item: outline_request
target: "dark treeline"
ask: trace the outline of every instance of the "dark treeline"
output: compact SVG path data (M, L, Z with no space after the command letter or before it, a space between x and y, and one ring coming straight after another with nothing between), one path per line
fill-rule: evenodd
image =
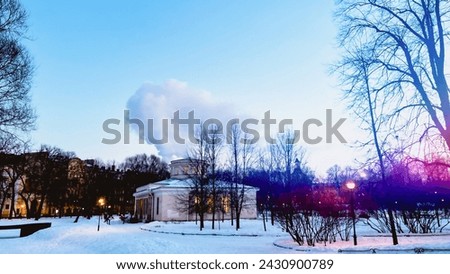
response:
M53 147L43 146L40 151L36 152L17 154L11 154L1 153L0 158L0 164L2 172L0 184L0 211L9 211L8 218L19 217L33 218L38 219L42 216L85 216L89 217L99 212L98 198L103 198L106 202L105 207L112 213L118 213L133 212L134 206L133 194L138 186L148 183L166 179L169 175L167 163L153 155L142 154L127 158L124 162L118 165L102 163L98 160L82 160L76 157L74 153L64 151ZM15 208L19 203L22 208Z

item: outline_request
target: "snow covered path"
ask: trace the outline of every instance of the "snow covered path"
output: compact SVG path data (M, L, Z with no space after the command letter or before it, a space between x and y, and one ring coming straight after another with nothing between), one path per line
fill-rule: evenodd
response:
M267 231L263 230L262 220L243 220L242 229L238 231L227 221L220 224L220 230L216 222L216 229L212 230L209 222L203 231L199 231L198 226L193 222L154 222L147 224L124 224L116 218L108 225L101 222L100 231L97 231L98 217L90 219L80 218L78 223L73 223L74 218L64 218L60 219L44 218L41 222L52 222L52 228L41 230L27 237L19 238L19 230L0 231L0 253L7 254L173 254L283 254L292 253L296 254L315 253L337 253L342 250L346 253L370 253L374 250L378 253L413 253L422 249L426 253L443 253L450 254L450 234L427 236L422 235L418 236L400 237L398 246L392 246L390 237L380 235L359 225L358 246L353 246L353 242L338 241L332 244L319 244L315 247L299 246L290 239L289 235L276 226L267 225ZM0 225L35 222L31 220L0 220Z
M19 231L0 231L0 253L7 254L37 253L48 254L168 254L191 254L196 253L219 254L257 254L292 253L292 250L280 249L272 244L280 236L288 237L277 228L272 227L265 236L261 222L253 221L245 221L242 230L238 232L244 236L226 236L237 231L226 222L222 224L221 230L212 230L208 227L202 233L221 233L225 236L171 234L152 232L144 229L161 229L162 225L166 226L168 232L176 230L193 233L201 233L195 223L181 224L165 223L137 224L122 224L117 218L108 225L101 222L100 231L97 231L98 218L95 217L89 220L81 217L78 223L73 223L74 218L50 219L42 219L42 221L49 221L53 223L51 228L39 231L34 234L24 238L17 238ZM28 220L1 220L0 224L25 223L34 221ZM247 234L257 235L259 236L245 236Z

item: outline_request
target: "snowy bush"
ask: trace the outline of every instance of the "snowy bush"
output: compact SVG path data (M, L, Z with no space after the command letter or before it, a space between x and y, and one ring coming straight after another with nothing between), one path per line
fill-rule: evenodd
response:
M343 220L345 216L344 204L336 189L327 185L317 186L304 186L298 187L292 191L281 196L277 205L276 214L276 219L290 235L294 241L300 245L314 246L318 243L327 243L335 242L339 234L342 239L348 240L348 222ZM341 229L344 223L344 231Z

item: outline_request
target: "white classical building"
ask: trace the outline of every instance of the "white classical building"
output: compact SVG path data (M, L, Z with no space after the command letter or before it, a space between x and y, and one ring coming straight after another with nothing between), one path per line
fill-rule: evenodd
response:
M189 211L187 204L194 201L187 201L194 198L189 195L192 189L194 183L192 176L196 172L189 158L171 161L171 175L170 179L148 184L137 188L134 194L135 200L135 216L139 219L145 221L189 221L196 220L196 213ZM258 188L239 184L238 189L245 189L244 205L241 212L241 218L246 219L253 219L257 217L256 194ZM216 212L216 219L230 219L231 215L230 208L230 198L225 194L221 198L221 210ZM221 189L226 190L230 188L230 184L222 181L216 183ZM204 215L206 219L212 219L212 212Z

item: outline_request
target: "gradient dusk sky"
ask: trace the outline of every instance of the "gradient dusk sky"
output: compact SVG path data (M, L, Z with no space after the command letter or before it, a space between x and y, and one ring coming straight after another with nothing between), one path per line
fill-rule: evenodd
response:
M32 90L32 100L38 115L38 129L30 135L36 148L43 144L53 145L76 153L79 157L121 161L126 157L139 153L157 153L156 147L146 144L126 144L106 145L101 143L102 138L110 137L102 130L102 123L109 118L123 119L123 111L131 107L148 106L147 114L157 110L172 113L172 109L160 110L165 106L182 107L184 103L176 91L180 88L192 94L189 107L195 107L196 114L214 105L217 113L206 112L212 118L224 119L233 115L261 119L269 109L272 117L280 120L289 118L300 122L313 117L324 121L326 109L333 109L333 118L348 118L340 130L349 143L366 135L356 130L359 124L345 108L336 79L328 73L330 64L339 59L339 50L336 45L337 26L333 20L334 0L310 1L153 1L145 0L127 1L47 0L43 1L23 0L23 4L29 15L29 40L24 42L34 59L36 70ZM305 145L310 168L322 173L333 164L350 165L361 153L334 139L332 144ZM153 87L162 89L159 100L171 100L170 104L155 106L153 101L140 105L132 104L132 98L144 101L148 99L148 94L140 99L138 91Z

